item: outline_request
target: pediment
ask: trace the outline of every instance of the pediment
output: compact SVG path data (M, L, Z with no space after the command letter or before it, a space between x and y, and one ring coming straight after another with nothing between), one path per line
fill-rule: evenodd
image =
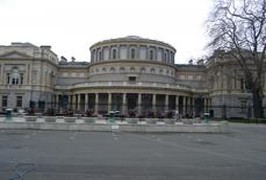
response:
M27 54L16 51L10 51L12 52L8 52L4 54L0 55L0 59L27 59L32 57L28 55Z

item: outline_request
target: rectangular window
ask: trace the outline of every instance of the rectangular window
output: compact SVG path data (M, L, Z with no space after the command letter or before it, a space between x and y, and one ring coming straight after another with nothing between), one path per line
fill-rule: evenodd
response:
M129 82L136 82L136 77L134 76L129 76L128 78Z
M17 96L17 107L22 107L22 96Z
M243 90L245 89L245 83L243 78L241 78L240 81L240 89Z
M188 80L193 80L193 75L188 75Z
M21 73L20 76L20 84L23 84L23 73Z
M198 75L196 76L197 80L201 80L202 78L202 76L200 75Z
M186 76L184 75L180 75L180 80L185 80L186 78Z
M7 105L8 97L6 96L2 96L2 107L7 107Z
M11 74L7 73L7 84L10 84L10 75Z

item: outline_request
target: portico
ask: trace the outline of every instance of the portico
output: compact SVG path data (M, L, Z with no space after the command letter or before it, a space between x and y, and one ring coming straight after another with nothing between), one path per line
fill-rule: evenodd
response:
M76 93L72 95L67 95L67 102L64 102L68 105L64 109L70 109L75 112L85 113L90 112L94 114L106 114L110 111L119 111L121 114L126 115L134 114L135 115L147 115L148 113L163 114L169 110L174 111L178 110L179 114L183 116L191 116L195 113L201 111L201 107L204 108L202 111L207 110L209 105L208 102L208 98L203 99L200 101L204 103L203 106L194 105L200 100L181 93L179 94L164 94L159 92L157 93L151 91L150 93L146 91L132 92L133 91L125 92L127 91L122 92L117 90L118 91L108 92L101 91L98 93L88 92L80 93ZM58 94L56 99L62 99L62 95ZM60 107L60 100L57 100L57 107Z

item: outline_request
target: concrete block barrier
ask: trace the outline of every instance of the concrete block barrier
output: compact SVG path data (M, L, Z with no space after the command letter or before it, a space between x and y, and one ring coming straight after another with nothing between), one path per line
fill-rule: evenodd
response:
M72 123L76 122L76 119L78 118L74 117L63 117L64 121L67 123Z
M158 120L157 118L144 118L144 119L147 123L148 124L157 124Z
M137 124L139 120L139 118L125 118L126 122L129 124Z
M83 123L92 124L96 122L96 118L92 117L82 117L81 119L85 122Z
M32 122L36 122L36 121L38 117L36 116L25 116L24 119L25 117L25 121Z
M163 119L164 123L167 124L175 124L176 120L174 119L168 118Z
M57 118L58 117L51 116L47 116L43 119L45 119L45 122L56 122Z
M79 120L86 122L79 123L73 118L67 118L68 122L65 122L63 118L58 119L57 117L47 117L49 116L40 118L36 121L36 119L31 117L27 117L28 120L23 119L19 118L12 118L12 120L5 121L4 117L0 118L0 129L26 129L49 130L63 130L86 131L109 132L117 131L126 132L149 133L229 133L228 122L212 123L184 124L182 123L176 124L178 123L170 124L175 121L171 119L165 120L168 124L153 124L138 124L138 118L130 118L126 119L126 123L121 123L117 124L116 122L110 123L101 123L93 118L87 117L83 117Z

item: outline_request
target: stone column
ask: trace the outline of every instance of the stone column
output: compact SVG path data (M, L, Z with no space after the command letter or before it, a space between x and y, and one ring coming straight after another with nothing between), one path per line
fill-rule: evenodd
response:
M0 80L1 84L4 84L4 82L7 81L3 78L4 76L4 64L1 64L1 68L0 77L3 77L1 79ZM0 103L2 107L2 100Z
M56 98L56 106L58 110L59 108L59 95L57 93Z
M169 108L169 95L165 95L165 110L168 110Z
M191 97L187 97L187 112L190 116L191 112Z
M130 48L128 44L126 46L126 57L127 59L130 58Z
M70 109L71 107L71 95L67 95L68 99L68 100L67 103L68 101L67 109Z
M152 101L152 109L155 114L156 112L156 108L157 110L156 105L156 94L153 94Z
M158 61L158 56L157 58L158 53L157 55L158 51L158 47L156 45L154 55L154 60L157 61Z
M108 106L108 114L110 112L112 107L111 108L112 104L112 94L110 93L108 93L108 104L107 102Z
M85 103L84 101L85 105L85 113L88 109L88 94L86 92L85 97Z
M97 93L95 93L95 102L94 113L97 114L98 114L99 102L99 94Z
M195 115L195 100L192 96L192 108L193 118Z
M142 95L140 92L138 95L138 104L137 102L138 109L137 107L138 111L139 116L142 112L142 107L141 109L142 105Z
M149 53L150 49L150 46L146 46L146 58L144 58L150 60L149 58L150 54L149 56L150 52Z
M136 52L136 59L140 59L140 45L137 45Z
M80 111L81 111L80 106L81 108L80 104L81 106L81 94L78 94L77 110Z
M176 108L174 109L178 110L178 111L180 114L179 109L179 97L180 96L176 95L175 104L176 104Z
M126 112L126 93L123 93L122 102L122 112L125 116Z
M185 116L187 112L187 97L185 96L183 96L183 111L182 115Z
M119 44L117 47L117 59L120 59L120 55L121 47Z
M76 94L73 94L72 97L72 110L75 111L76 109Z
M112 49L111 51L111 46L108 46L109 56L110 57L106 59L109 60L110 60L112 56L112 51L111 53ZM97 108L97 112L98 114L98 110Z
M32 73L32 67L33 63L29 64L31 65L28 65L28 84L32 85L33 84L32 80L33 82Z
M2 95L0 95L0 111L2 111Z

